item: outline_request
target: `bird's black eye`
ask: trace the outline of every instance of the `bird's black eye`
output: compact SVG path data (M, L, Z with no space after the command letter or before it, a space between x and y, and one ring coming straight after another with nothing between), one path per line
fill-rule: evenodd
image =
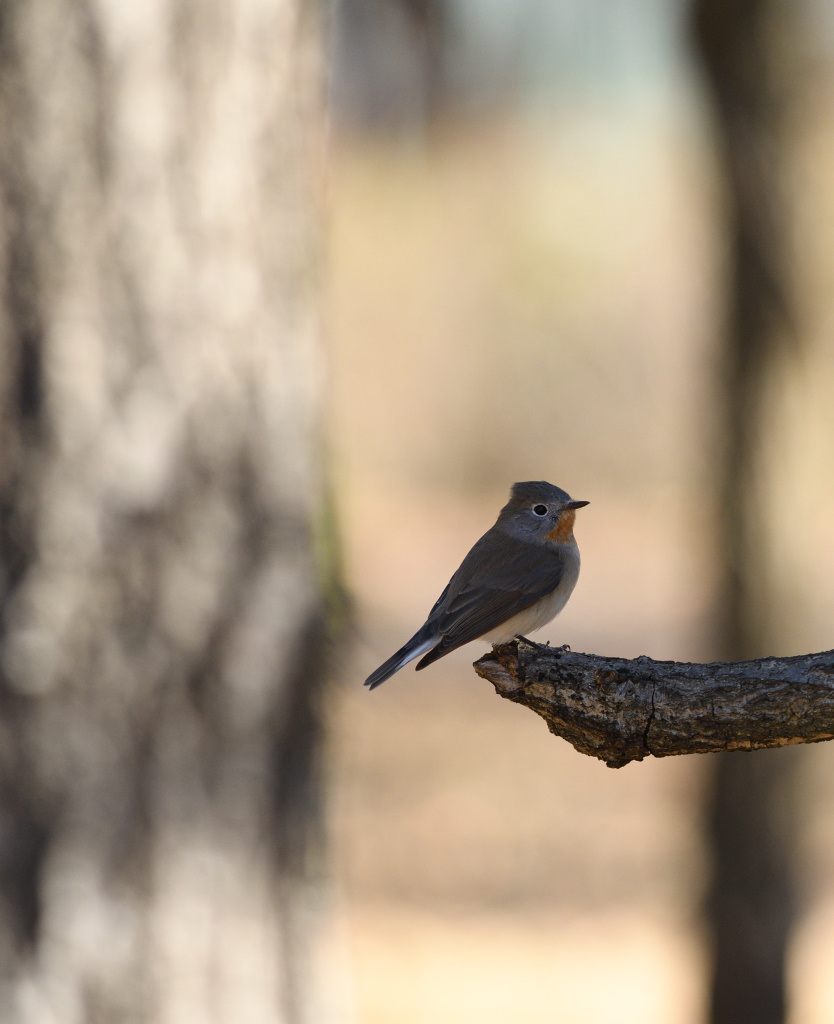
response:
M542 517L546 515L548 510L546 506L542 504L538 504L533 507L533 511L537 516Z

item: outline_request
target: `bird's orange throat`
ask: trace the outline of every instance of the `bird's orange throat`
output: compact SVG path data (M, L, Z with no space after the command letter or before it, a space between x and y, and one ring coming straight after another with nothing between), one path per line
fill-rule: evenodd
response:
M572 509L568 509L561 514L555 527L546 535L548 540L557 543L562 543L566 542L571 538L576 516L576 512Z

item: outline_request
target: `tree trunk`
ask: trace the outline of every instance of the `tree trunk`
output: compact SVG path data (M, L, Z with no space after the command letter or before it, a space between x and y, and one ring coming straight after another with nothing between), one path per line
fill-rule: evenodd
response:
M316 877L310 856L318 805L317 756L325 618L311 535L319 501L314 207L321 125L317 10L305 0L175 0L151 4L108 0L10 0L0 19L3 332L0 402L4 442L0 465L0 731L0 964L0 1019L11 1022L293 1022L311 1019L311 984L306 939Z
M767 518L770 500L766 485L766 432L774 384L781 370L786 331L787 289L780 167L780 105L772 58L774 0L694 0L693 9L697 43L711 89L725 181L731 280L724 351L719 499L721 586L718 612L720 657L731 659L753 658L773 654L773 612L777 602L769 572ZM780 1024L785 1015L785 953L792 919L793 887L791 856L795 802L785 798L795 771L796 755L766 751L743 757L726 753L716 758L709 802L709 833L714 864L708 908L714 955L711 1015L712 1024Z

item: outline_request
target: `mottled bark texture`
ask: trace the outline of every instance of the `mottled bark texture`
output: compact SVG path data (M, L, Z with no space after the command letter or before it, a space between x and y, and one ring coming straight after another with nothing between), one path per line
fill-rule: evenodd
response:
M584 654L516 641L494 649L474 664L477 673L492 682L500 696L530 708L545 719L551 732L568 740L580 752L597 757L614 769L643 758L720 751L746 751L834 739L834 651L785 659L771 658L735 663L698 664L654 661L646 656L631 660Z
M324 617L321 579L311 535L319 499L315 256L321 115L317 12L306 0L175 0L151 4L120 0L9 0L0 16L0 266L4 287L0 328L0 867L0 1018L7 1022L295 1022L315 1018L306 936L316 891L310 844L315 832Z
M773 584L771 550L784 539L771 536L773 518L769 510L773 495L770 437L781 374L794 339L788 327L789 288L786 211L783 193L785 88L779 69L797 5L774 0L692 0L693 37L711 102L724 189L724 230L728 250L726 307L728 316L721 347L720 404L717 411L718 526L717 655L723 659L745 659L763 655L779 632L778 610L784 605ZM797 794L786 796L797 783L796 756L761 754L751 759L715 758L707 809L713 866L708 905L708 927L712 940L713 966L710 1017L712 1024L780 1024L786 1017L785 957L793 913L792 839L797 833Z

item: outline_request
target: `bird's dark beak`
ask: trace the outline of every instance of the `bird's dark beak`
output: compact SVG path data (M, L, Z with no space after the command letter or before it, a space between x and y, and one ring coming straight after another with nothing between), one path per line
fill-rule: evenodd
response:
M588 501L570 501L565 507L572 510L578 509L586 506L591 503Z

